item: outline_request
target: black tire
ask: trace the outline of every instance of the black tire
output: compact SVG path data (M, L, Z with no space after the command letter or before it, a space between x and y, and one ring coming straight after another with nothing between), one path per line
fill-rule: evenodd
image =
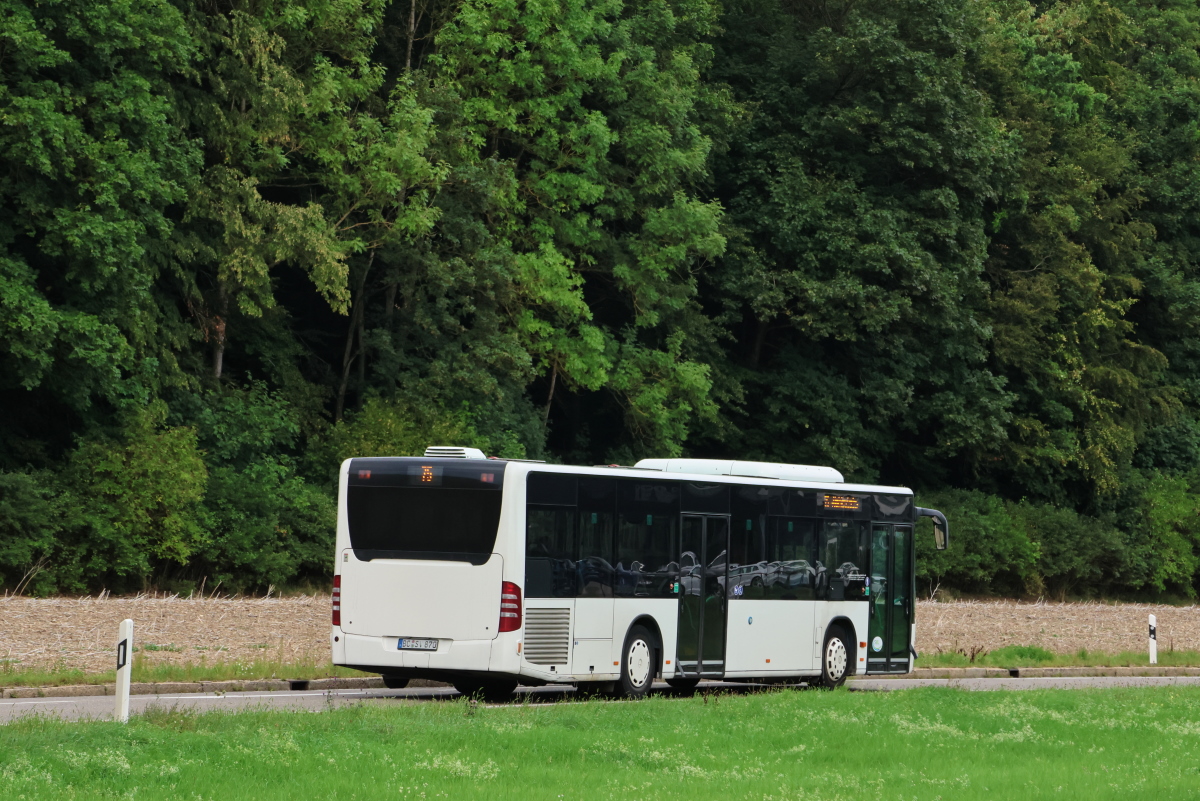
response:
M854 654L853 644L840 626L835 625L828 627L821 653L821 676L820 683L822 687L829 689L840 687L851 673Z
M406 688L409 683L409 677L404 677L385 674L381 677L386 688L396 690Z
M651 688L657 668L656 653L656 640L644 626L636 625L629 630L624 644L620 666L620 677L616 688L619 696L632 699L639 699L645 697Z
M463 695L478 698L490 703L500 703L510 699L518 684L517 680L463 680L454 683L455 689Z
M666 683L674 689L686 692L694 692L699 682L699 678L672 678L666 679Z

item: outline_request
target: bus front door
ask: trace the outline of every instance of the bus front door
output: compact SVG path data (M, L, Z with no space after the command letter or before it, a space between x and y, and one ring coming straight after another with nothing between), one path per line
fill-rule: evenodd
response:
M868 633L867 673L908 673L914 605L913 551L912 527L907 525L877 524L872 526L870 603Z
M729 538L729 522L726 516L684 515L679 563L680 600L678 625L677 676L686 678L719 677L724 674L726 619L725 585Z

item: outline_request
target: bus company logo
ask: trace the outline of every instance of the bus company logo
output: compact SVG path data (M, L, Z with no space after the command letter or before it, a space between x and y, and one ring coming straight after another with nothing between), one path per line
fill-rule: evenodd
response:
M883 639L879 636L875 636L872 641L872 647L873 651L878 652L882 650L883 644Z

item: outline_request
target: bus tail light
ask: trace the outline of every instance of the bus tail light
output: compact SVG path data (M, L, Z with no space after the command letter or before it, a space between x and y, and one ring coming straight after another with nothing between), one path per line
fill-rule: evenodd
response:
M332 626L340 626L341 608L340 604L341 598L341 574L333 576L332 601Z
M522 613L521 590L515 583L504 581L501 587L501 607L499 625L499 632L508 632L520 630L522 624Z

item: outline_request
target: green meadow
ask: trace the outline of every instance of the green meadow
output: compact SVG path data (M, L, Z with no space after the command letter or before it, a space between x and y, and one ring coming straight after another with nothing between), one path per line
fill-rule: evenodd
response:
M740 695L655 697L639 703L603 701L485 706L464 700L430 703L395 701L316 713L258 711L238 714L195 714L162 707L127 724L27 719L0 728L0 784L7 799L113 798L182 799L410 799L421 798L552 799L902 799L1136 799L1195 797L1200 788L1200 687L1099 691L968 692L937 688L886 693L862 693L783 690Z

